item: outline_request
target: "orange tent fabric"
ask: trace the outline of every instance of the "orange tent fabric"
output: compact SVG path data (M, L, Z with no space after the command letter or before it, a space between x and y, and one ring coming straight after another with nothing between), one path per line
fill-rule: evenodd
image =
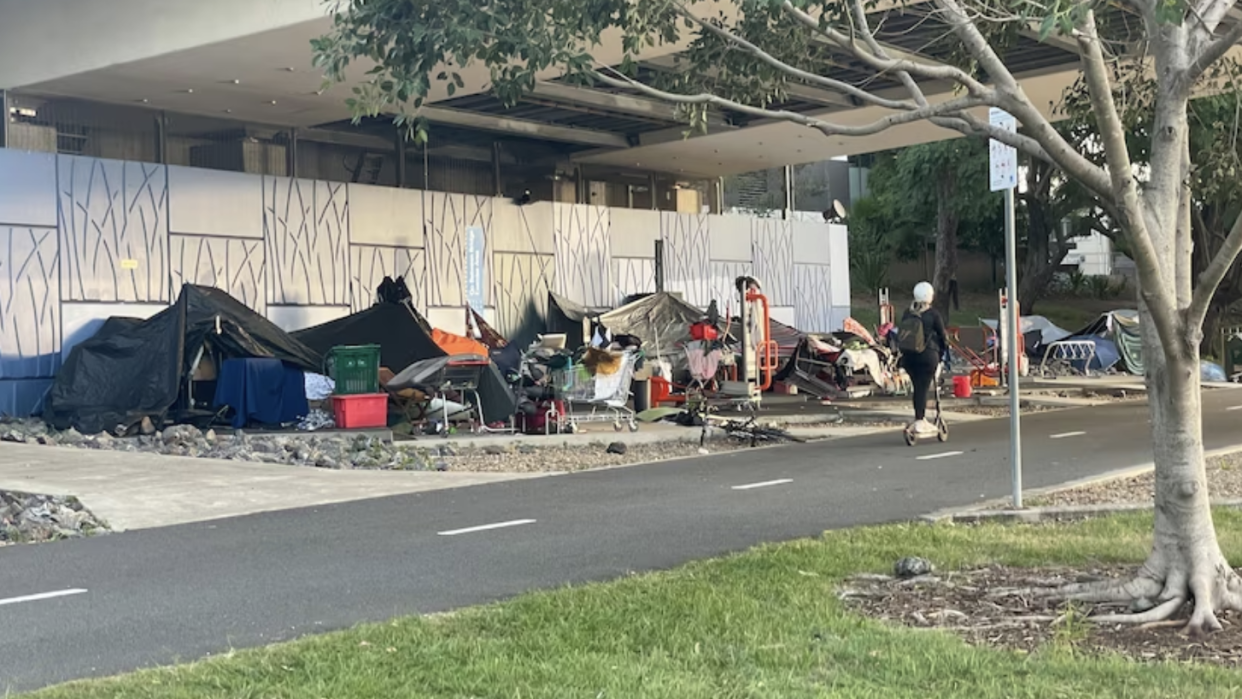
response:
M431 335L433 342L451 356L470 354L488 357L490 353L485 345L470 338L446 332L437 328L432 330Z

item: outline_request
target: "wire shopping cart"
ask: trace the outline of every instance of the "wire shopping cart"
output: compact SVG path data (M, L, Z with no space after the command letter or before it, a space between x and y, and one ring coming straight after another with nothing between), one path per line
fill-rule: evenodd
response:
M432 403L427 410L427 418L434 419L438 411L442 419L438 426L445 437L451 432L449 406L452 398L457 398L461 404L466 405L471 431L479 431L483 426L482 404L478 394L483 372L490 365L487 360L462 359L448 361L433 377L429 383L434 390ZM435 410L435 401L439 401L440 411Z
M628 351L612 355L618 359L615 372L609 373L598 372L594 374L583 364L573 364L563 369L553 370L553 384L556 393L565 406L565 414L560 416L563 430L573 434L580 423L595 422L612 422L614 429L620 431L627 426L632 433L638 430L636 415L628 404L631 393L631 386L636 364L642 353L635 351Z

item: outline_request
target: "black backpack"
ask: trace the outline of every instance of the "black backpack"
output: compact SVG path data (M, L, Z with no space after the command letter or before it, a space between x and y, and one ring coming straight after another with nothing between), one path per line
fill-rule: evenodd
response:
M903 353L914 354L921 354L927 349L924 323L921 313L910 312L901 322L898 328L898 347Z

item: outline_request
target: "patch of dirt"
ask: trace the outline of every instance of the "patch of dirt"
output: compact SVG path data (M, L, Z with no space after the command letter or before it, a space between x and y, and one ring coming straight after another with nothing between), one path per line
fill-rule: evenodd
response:
M1089 654L1117 653L1138 661L1201 662L1233 668L1242 667L1242 616L1231 612L1217 615L1225 629L1202 640L1191 640L1175 626L1097 625L1088 616L1127 612L1124 606L1069 604L1037 595L1005 592L1133 575L1134 567L1058 568L1028 569L990 567L981 569L928 575L902 581L888 576L865 575L849 579L837 593L847 607L867 617L916 629L948 631L971 644L1030 653L1064 650ZM1175 618L1179 626L1190 616L1184 608Z

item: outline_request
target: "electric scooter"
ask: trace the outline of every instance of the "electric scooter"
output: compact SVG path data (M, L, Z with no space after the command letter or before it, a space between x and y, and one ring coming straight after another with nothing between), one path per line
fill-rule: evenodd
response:
M912 447L922 440L929 439L934 436L942 443L948 440L948 427L943 417L942 410L941 395L943 388L942 381L944 374L944 364L938 364L933 386L935 398L935 417L930 422L936 428L936 432L929 432L921 433L916 430L916 420L904 427L903 434L906 444Z

